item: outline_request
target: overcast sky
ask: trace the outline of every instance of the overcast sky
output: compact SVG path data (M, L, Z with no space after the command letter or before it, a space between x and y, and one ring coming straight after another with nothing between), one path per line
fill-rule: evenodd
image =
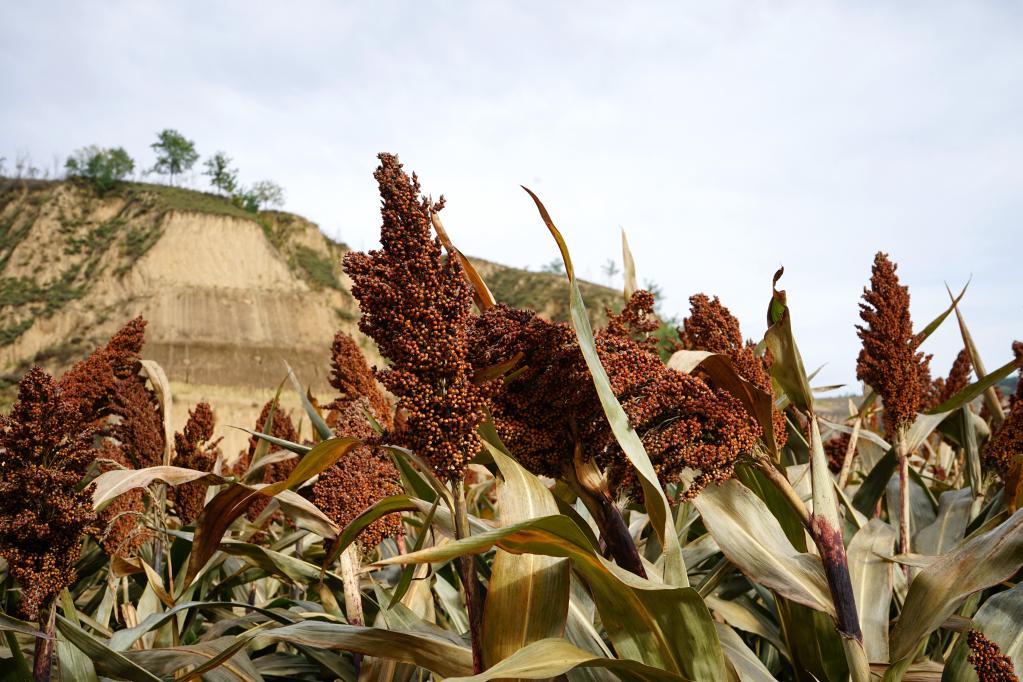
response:
M378 198L372 176L378 151L396 152L421 178L425 192L448 197L444 221L463 252L537 270L558 252L520 183L538 192L564 233L583 276L606 283L601 264L620 257L619 227L628 232L641 280L653 280L665 291L664 313L684 313L691 293L718 294L742 322L745 335L760 338L772 274L782 264L798 340L808 367L826 364L819 383L855 383L857 302L877 249L890 252L911 292L914 320L920 328L947 304L944 282L957 289L974 276L962 308L990 369L1009 360L1011 340L1023 336L1023 278L1019 273L1023 171L1023 6L1016 3L747 2L635 3L469 2L277 3L133 2L7 2L0 10L0 156L30 155L37 166L51 168L80 145L124 146L142 165L151 165L155 131L173 126L192 138L203 155L223 149L235 160L244 182L273 178L286 188L288 207L357 249L375 246L379 228ZM951 323L926 343L937 372L945 372L962 343Z

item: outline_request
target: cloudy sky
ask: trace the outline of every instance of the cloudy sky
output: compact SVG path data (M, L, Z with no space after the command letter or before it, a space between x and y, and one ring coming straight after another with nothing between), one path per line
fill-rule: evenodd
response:
M876 250L889 251L911 289L914 319L921 327L946 305L945 281L956 289L974 277L962 307L990 369L1010 359L1009 342L1023 335L1023 280L1018 271L1023 191L1023 6L1007 2L735 2L608 3L528 2L234 3L229 2L6 2L0 10L0 157L30 154L35 165L50 169L83 144L122 145L144 166L153 163L149 146L157 130L173 126L194 140L203 155L222 149L235 159L245 182L272 177L286 188L288 209L310 218L332 236L360 249L374 246L379 229L378 201L371 175L377 151L395 151L421 177L425 191L449 198L444 222L464 252L535 270L558 254L520 183L538 192L566 236L582 274L607 284L602 266L610 257L620 262L619 227L627 231L641 276L665 290L664 313L683 313L692 292L716 293L739 317L748 336L761 336L772 273L783 264L797 336L808 366L823 365L821 383L855 382L857 301ZM944 373L961 344L954 324L927 341L936 369Z

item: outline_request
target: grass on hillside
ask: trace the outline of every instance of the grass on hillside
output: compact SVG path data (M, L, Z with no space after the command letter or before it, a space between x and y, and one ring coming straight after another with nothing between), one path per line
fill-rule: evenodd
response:
M125 183L115 192L126 199L136 198L145 193L155 195L168 210L185 211L226 215L258 222L258 215L237 206L224 196L192 189L151 183L133 183Z

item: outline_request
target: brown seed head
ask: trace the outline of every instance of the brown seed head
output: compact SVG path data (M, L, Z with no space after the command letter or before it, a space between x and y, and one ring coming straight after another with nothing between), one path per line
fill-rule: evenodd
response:
M129 557L135 555L140 547L152 537L151 533L144 523L146 494L140 489L133 489L120 495L109 503L99 514L99 525L102 530L98 533L98 540L108 556ZM104 439L95 453L100 473L130 468L123 448L112 439Z
M141 351L144 341L145 320L139 317L130 321L110 338L108 343L68 370L58 382L63 395L76 408L81 428L94 428L99 438L96 455L101 461L100 472L121 468L144 468L162 464L165 442L162 410L158 399L139 372L141 368ZM112 555L127 556L135 553L150 536L144 525L145 497L141 490L133 490L121 496L105 508L99 518L103 529L100 538L105 550Z
M744 346L744 342L738 321L716 296L712 299L701 293L690 297L691 313L683 322L683 327L680 331L680 337L684 345L689 348L727 355Z
M342 528L351 523L358 515L383 498L402 493L398 473L390 459L373 447L363 446L354 449L334 465L322 473L312 486L302 489L302 493ZM368 399L362 398L351 402L339 413L339 423L335 430L338 435L353 436L371 440L375 435L365 417L365 411L369 408ZM373 522L359 535L359 542L366 550L375 547L386 538L402 533L401 520L399 514L392 514Z
M77 579L74 566L80 555L82 538L95 530L96 515L92 509L90 493L77 488L94 457L92 446L95 431L80 426L81 421L74 402L66 399L56 381L36 366L26 374L19 384L19 396L9 415L0 416L0 554L7 560L10 572L21 587L21 598L18 604L19 613L27 619L37 619L40 606Z
M1010 408L1003 423L983 447L982 456L984 463L996 470L1003 479L1009 474L1015 461L1023 455L1023 401L1018 400Z
M660 324L654 309L655 299L651 292L644 290L635 290L620 314L614 314L610 309L606 309L608 320L606 328L606 333L626 338L630 338L642 344L652 353L657 353L657 340L649 335L657 330Z
M840 434L824 442L823 446L828 463L829 470L836 474L841 470L851 437L849 433L840 433Z
M970 381L970 376L972 369L972 362L968 351L964 348L957 354L946 380L940 377L934 380L931 393L933 397L929 402L929 407L935 407L945 402L968 385Z
M751 450L761 435L761 430L735 397L726 391L712 388L699 378L667 368L658 358L641 352L619 339L598 335L597 342L598 353L611 379L612 388L644 444L662 484L677 482L686 468L699 472L683 499L691 499L710 482L721 482L732 477L737 457ZM613 486L639 492L634 470L615 440L609 444L606 460Z
M381 390L363 354L353 338L342 331L338 331L333 340L330 384L341 394L339 398L326 406L328 413L327 423L332 426L337 413L345 408L348 402L362 398L368 401L369 410L377 421L385 428L391 428L393 423L391 406Z
M683 329L679 331L683 345L692 350L700 350L727 355L737 373L758 388L775 397L769 370L771 363L770 355L757 356L756 345L751 341L744 342L739 322L716 296L712 299L703 294L696 294L690 298L691 309L690 316L683 321ZM782 412L775 407L772 411L772 425L777 448L783 447L787 441L786 420Z
M205 402L200 402L191 410L183 431L175 433L174 439L175 449L174 465L200 471L211 472L220 455L218 445L221 439L213 440L215 416L211 406ZM208 484L202 481L196 481L177 486L172 490L175 508L183 523L187 524L196 520L204 507Z
M568 325L546 321L530 311L517 310L499 305L474 320L472 364L479 368L492 366L522 353L523 361L494 399L493 413L499 433L524 466L537 473L558 478L573 461L576 443L584 454L610 470L613 482L628 489L635 488L630 468L611 431L575 337ZM698 480L690 491L694 495L706 482L727 478L738 455L751 448L760 432L732 396L722 391L714 391L698 378L668 369L658 357L633 339L604 331L596 335L597 352L632 426L639 432L663 484L676 482L684 466L700 471Z
M433 208L420 194L418 178L406 175L396 156L382 153L376 175L382 199L381 250L347 253L343 267L353 280L352 294L359 300L361 312L360 329L375 340L383 356L392 362L391 368L375 373L386 388L398 398L398 410L403 413L404 429L389 433L393 440L423 456L440 476L452 481L462 476L469 460L481 447L476 428L483 419L487 400L487 388L472 383L468 355L466 328L471 313L472 295L457 259L443 257L439 241L432 236L430 213Z
M270 420L270 436L295 443L299 443L299 436L290 415L282 410L279 404L274 410L274 399L264 404L253 430L262 433L266 427L267 421ZM297 464L296 457L281 461L267 464L262 468L261 482L268 484L286 480ZM240 476L245 474L252 463L261 439L251 436L247 450L241 452L232 469L235 474ZM269 503L269 498L261 496L249 505L246 514L249 520L255 520ZM271 446L271 451L277 450L276 446ZM275 514L274 519L284 518ZM270 416L271 410L273 411L272 421Z
M125 465L131 468L138 469L162 465L165 447L165 438L162 411L157 398L137 374L118 381L111 398L110 410L119 419L107 427L106 433L120 444Z
M975 669L979 682L1019 682L1019 679L1015 673L1012 661L1008 656L1003 654L997 645L978 630L969 630L967 641L970 651L967 660Z
M869 384L883 399L886 432L890 438L897 429L909 426L925 403L926 397L930 390L929 357L917 351L920 340L913 332L910 314L910 297L907 286L900 286L896 272L897 266L891 262L886 254L878 252L873 265L870 288L864 290L864 303L860 304L860 316L867 326L856 326L863 345L857 361L857 378Z

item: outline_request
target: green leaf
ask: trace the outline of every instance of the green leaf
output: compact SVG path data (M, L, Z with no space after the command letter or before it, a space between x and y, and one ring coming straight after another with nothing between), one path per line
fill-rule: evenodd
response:
M444 677L451 677L472 674L472 655L470 649L453 643L448 639L417 633L307 620L299 623L270 630L263 630L251 636L322 649L340 649L417 665Z
M34 624L15 618L4 613L0 612L0 631L21 633L32 637L41 638L47 636L37 628Z
M206 506L197 521L187 573L180 585L182 590L187 589L215 552L230 525L240 516L258 496L272 497L280 492L297 486L333 465L351 449L362 443L356 438L339 438L324 441L318 444L298 462L286 480L257 489L236 483L219 492Z
M962 489L943 492L939 500L939 507L935 521L922 529L914 536L912 545L915 552L930 555L942 555L949 551L963 539L969 521L973 497L971 489Z
M441 480L437 478L432 469L424 460L415 453L405 448L394 446L383 446L400 460L405 460L415 466L415 472L430 485L434 493L421 498L432 502L435 494L440 496L444 501L448 509L453 509L454 504L450 490Z
M719 486L707 487L694 501L708 530L714 538L724 555L752 580L794 601L834 617L835 613L819 557L798 551L792 546L775 517L759 498L734 478Z
M948 308L946 309L926 326L917 335L920 344L929 337L944 321L955 308L959 302L964 296L969 285L969 280L961 291L959 295L954 298ZM951 291L949 291L950 296L951 298Z
M730 626L735 629L750 633L767 641L783 655L788 657L788 649L782 640L779 628L759 607L751 602L744 596L731 600L724 600L712 595L706 598L709 608Z
M972 362L974 372L979 379L986 376L986 369L963 317L962 313L957 304L958 300L953 299L951 306L954 309L963 342ZM994 387L992 386L984 390L984 402L990 413L992 425L996 427L1003 423L1005 417L1004 410ZM951 293L946 283L946 288L951 299Z
M329 582L333 582L335 589L341 589L341 577L328 572L322 572L320 567L293 556L278 552L262 546L229 539L224 539L219 549L228 554L246 558L254 565L264 570L267 575L272 575L289 584L311 584L326 577Z
M523 188L531 196L544 222L559 246L570 283L570 308L573 327L606 417L620 447L638 473L643 492L644 504L655 534L662 547L663 578L669 584L688 589L689 582L667 499L640 438L630 424L626 414L611 388L610 381L597 353L593 335L567 245L539 198L528 189ZM697 593L683 591L679 606L685 609L684 618L673 634L679 650L684 652L679 670L682 675L698 680L721 680L726 674L724 658L709 612Z
M58 615L56 621L57 629L68 641L87 655L93 662L98 673L107 677L134 682L161 682L160 678L155 676L143 668L126 658L123 654L113 650L83 630L65 617Z
M280 610L270 609L256 606L241 602L209 601L191 601L181 603L172 608L162 612L151 615L134 627L114 632L110 638L108 645L112 651L125 651L147 633L160 627L180 613L195 609L241 609L262 614L270 620L284 624L294 623L294 618L282 614Z
M940 415L945 416L952 411L970 402L1023 366L1023 360L1013 359L997 369L965 387L944 402L928 411L927 415L936 416Z
M715 623L719 638L726 654L741 682L774 682L775 678L759 659L732 628L725 624Z
M255 431L244 427L231 427L244 431L257 438L268 443L276 445L286 450L302 456L312 450L312 446L308 446L275 437L267 433ZM253 464L257 463L254 458Z
M496 664L533 642L563 636L566 624L570 582L570 565L568 560L534 554L514 555L498 550L493 560L485 605L483 628L484 662L488 665ZM498 487L498 506L502 523L506 525L559 513L558 507L551 494L536 476L527 471L508 455L498 439L495 444L486 438L483 443L494 459L504 480Z
M889 616L893 587L893 564L884 558L893 554L897 533L891 526L874 517L856 533L849 545L848 554L849 570L863 634L863 642L867 657L872 662L887 662L889 657Z
M736 478L757 495L765 504L779 522L781 527L792 546L799 552L805 552L807 548L806 542L807 536L801 518L786 500L784 494L770 482L765 474L757 468L743 463L738 463L736 467ZM795 479L791 472L793 468L789 467L787 476L790 481Z
M176 486L195 481L204 480L214 484L224 483L227 479L215 474L196 470L172 466L157 466L141 469L116 469L101 474L93 480L93 508L100 511L114 499L124 493L137 488L144 488L157 481Z
M636 660L680 674L688 653L702 647L717 645L716 638L693 640L701 635L687 620L700 608L707 609L693 588L678 588L641 578L596 554L584 535L570 519L559 515L544 517L500 528L461 540L411 554L396 556L380 561L378 565L447 561L465 554L477 554L496 547L515 554L534 553L572 559L574 568L588 586L607 633L620 657ZM705 677L693 679L708 680L715 678Z
M403 599L412 583L413 575L415 572L415 566L409 564L403 570L399 581L394 591L387 608L389 610L394 608ZM430 535L430 531L440 500L438 497L433 503L422 524L412 551L414 552L422 549L425 543L426 538Z
M546 679L559 676L580 667L598 667L612 671L622 682L681 682L686 679L670 672L645 665L636 661L622 660L597 657L576 647L565 640L552 638L534 642L522 648L501 662L480 674L462 677L450 678L447 682L484 682L497 679Z
M322 564L324 568L333 565L344 550L348 548L357 538L362 531L375 521L390 514L405 511L415 511L419 509L407 495L393 495L380 500L364 511L345 527L326 555Z
M62 634L58 632L57 639L57 652L60 663L61 679L69 681L98 682L96 670L91 660L83 651L69 642ZM70 593L66 588L60 592L59 604L64 615L73 625L80 627L77 609Z
M781 267L774 276L772 287L772 298L768 311L768 327L764 341L773 358L770 370L771 375L784 392L791 404L804 413L812 412L813 404L813 396L802 360L792 332L790 315L785 292L777 290L776 284L785 270Z
M838 634L831 616L777 596L775 602L782 633L789 650L793 673L799 682L820 682L824 680L847 681L849 674L842 639Z
M277 502L286 513L289 519L294 522L297 527L305 529L323 538L334 539L340 534L341 528L312 502L303 497L299 493L289 490L284 490L277 493L275 497Z
M243 650L247 643L247 639L231 636L225 636L189 645L178 645L138 651L131 650L124 652L125 658L166 679L174 679L175 674L188 669L189 677L207 682L262 682L263 678Z
M868 516L873 516L875 507L883 495L889 482L896 470L897 462L895 450L891 448L886 453L874 466L866 477L853 497L852 505L860 512Z
M974 536L921 571L911 583L901 615L891 633L891 661L895 670L889 669L890 680L901 679L900 669L904 669L929 635L942 624L969 595L1008 579L1023 565L1023 510L1019 510L1003 523L988 531Z
M327 441L334 438L334 433L326 423L312 404L309 399L308 394L291 367L285 363L288 370L288 376L295 391L298 395L302 405L315 429L317 434L321 441Z

